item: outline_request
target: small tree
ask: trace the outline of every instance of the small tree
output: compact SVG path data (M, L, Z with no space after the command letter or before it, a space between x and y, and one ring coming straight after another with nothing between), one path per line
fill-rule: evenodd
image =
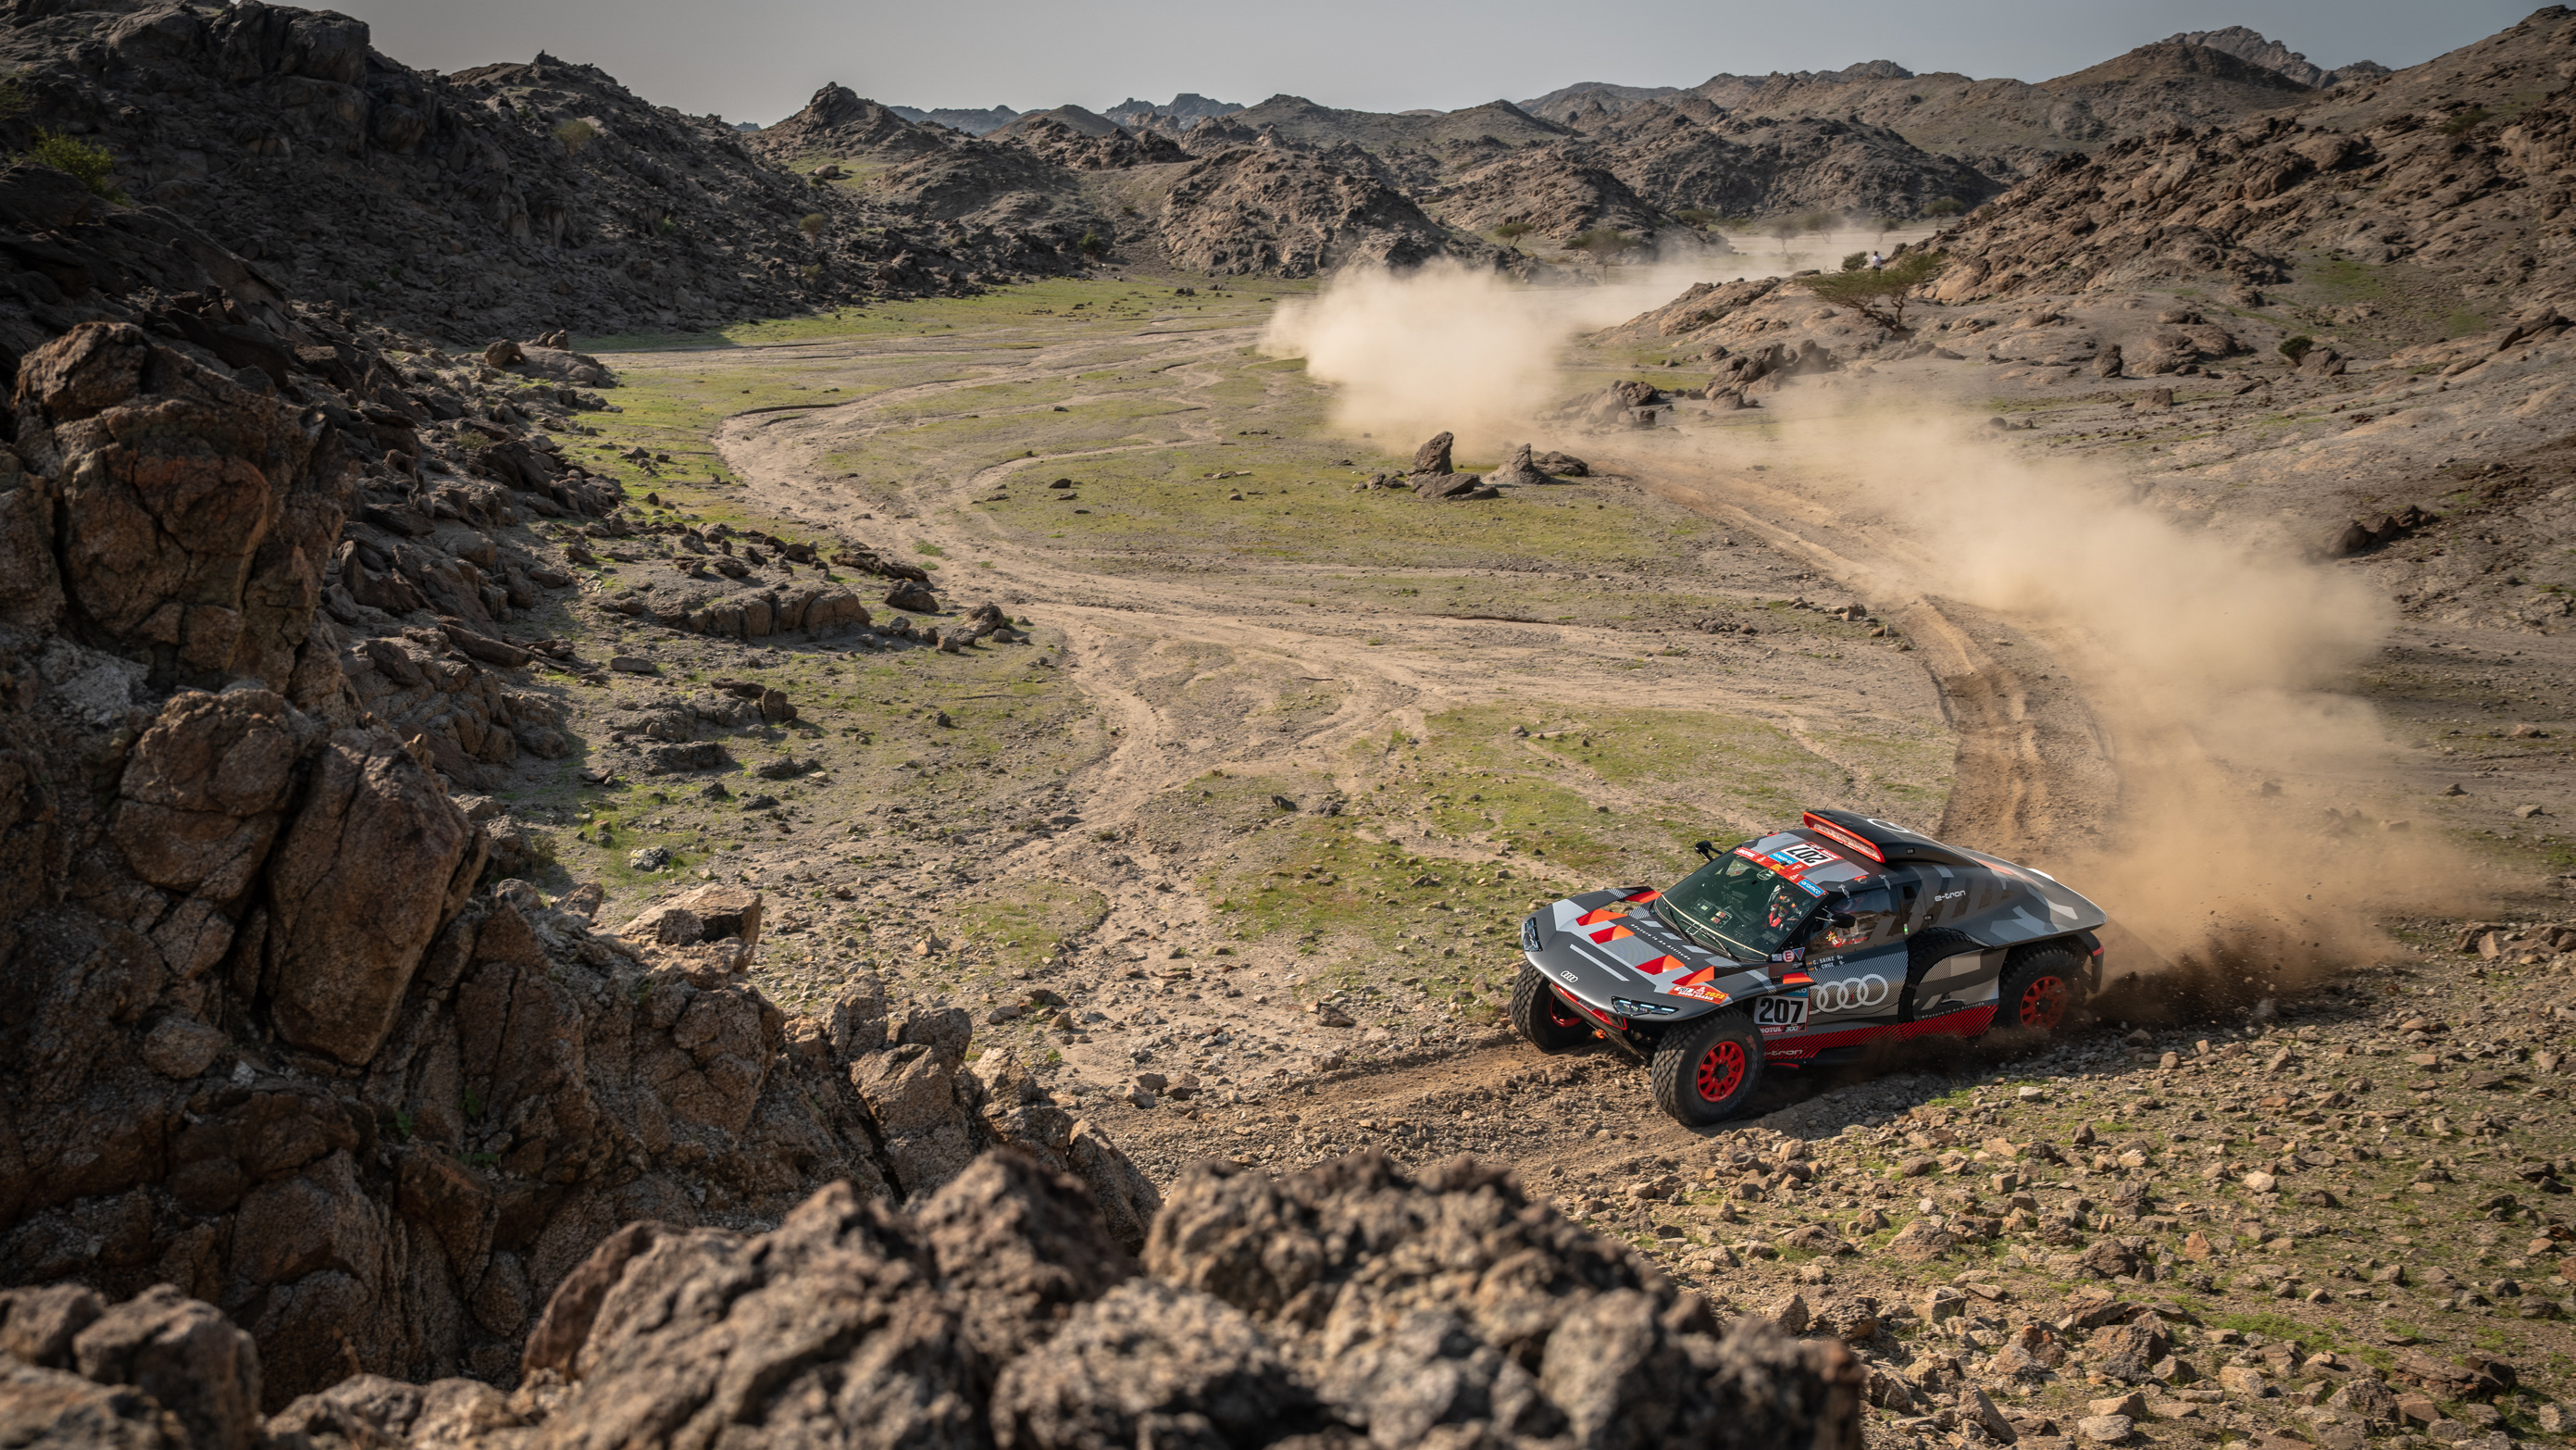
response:
M1494 228L1492 234L1512 250L1517 251L1517 240L1535 230L1529 222L1516 220L1506 222Z
M1819 210L1802 214L1797 220L1802 231L1819 234L1831 231L1836 225L1839 219L1834 213Z
M1898 228L1903 224L1900 218L1892 214L1883 213L1874 218L1874 225L1878 239L1882 245L1888 233Z
M1893 330L1903 331L1903 314L1913 289L1937 276L1947 262L1946 254L1925 252L1902 257L1879 270L1859 269L1800 278L1797 283L1825 302L1848 307Z
M1924 209L1926 215L1937 218L1945 218L1957 216L1966 210L1964 203L1953 197L1941 197L1930 202Z
M1107 251L1108 243L1095 231L1086 231L1076 242L1077 250L1087 258L1095 259Z
M1868 261L1868 252L1855 252L1845 256L1841 263L1841 270L1846 273L1858 271L1865 267Z
M2302 362L2304 358L2316 345L2315 338L2304 335L2287 338L2278 344L2277 351L2294 364Z
M38 130L28 153L30 159L71 175L100 198L121 203L126 199L109 179L115 164L114 155L102 147L52 132Z
M1793 219L1781 218L1771 223L1766 231L1780 243L1783 264L1787 262L1790 256L1790 243L1799 233L1799 226Z
M1704 209L1692 208L1676 212L1674 217L1695 230L1704 230L1721 220L1717 213Z
M578 154L599 136L598 129L586 120L576 118L564 121L553 128L553 134L570 154Z
M1640 245L1638 240L1610 228L1596 228L1580 234L1569 243L1569 249L1589 253L1597 260L1607 262L1619 253Z
M828 224L828 219L823 213L818 212L805 215L798 224L799 230L810 240L818 239Z

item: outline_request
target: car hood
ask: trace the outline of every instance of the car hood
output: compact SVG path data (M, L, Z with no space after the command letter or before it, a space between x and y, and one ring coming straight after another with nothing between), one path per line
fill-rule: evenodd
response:
M1602 1012L1664 1022L1702 1015L1739 998L1771 988L1771 964L1739 962L1701 946L1664 924L1650 908L1659 893L1651 889L1613 888L1566 897L1531 915L1524 925L1524 951L1535 968L1568 993ZM1649 1009L1635 1013L1615 1005L1623 1000Z

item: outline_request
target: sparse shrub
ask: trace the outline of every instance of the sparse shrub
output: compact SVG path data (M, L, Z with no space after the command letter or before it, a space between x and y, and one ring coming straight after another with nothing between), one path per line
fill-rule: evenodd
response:
M1902 226L1902 219L1892 214L1882 214L1875 218L1873 224L1877 234L1882 240L1890 232Z
M667 236L676 230L676 219L672 216L666 213L655 222L655 234L661 236Z
M1528 221L1506 221L1492 229L1492 235L1508 244L1516 243L1519 238L1527 235L1535 229Z
M1855 252L1845 256L1841 263L1841 270L1846 273L1859 271L1867 265L1868 256L1867 252Z
M2304 335L2286 338L2278 346L2277 351L2294 364L2301 362L2307 353L2316 346L2315 338Z
M1896 259L1877 271L1864 268L1801 277L1797 283L1825 302L1850 308L1891 329L1902 330L1902 317L1913 289L1937 276L1948 261L1945 253L1919 252Z
M1839 220L1833 213L1824 211L1812 211L1801 215L1798 219L1798 225L1802 231L1810 233L1825 233L1833 229Z
M108 180L116 162L113 155L103 147L67 136L39 130L27 154L30 159L66 173L81 181L90 191L104 199L121 203L126 199Z
M828 224L828 218L821 212L806 214L798 223L798 228L809 240L818 238Z
M1705 209L1690 208L1675 213L1676 219L1695 229L1704 229L1720 221L1718 214Z
M26 115L33 105L20 77L14 75L0 79L0 120L14 120Z
M1107 251L1108 243L1096 232L1086 231L1076 242L1077 250L1087 258L1096 258Z
M1136 217L1140 215L1136 207L1131 204L1121 206L1121 214L1128 217Z
M1932 201L1925 206L1924 211L1926 215L1938 218L1943 218L1961 215L1966 209L1965 204L1953 197L1941 197Z
M576 118L563 121L553 128L553 134L569 154L578 154L600 135L598 129L586 120Z
M1605 261L1624 251L1640 245L1639 240L1609 228L1596 228L1580 234L1569 243L1569 249L1591 253L1596 259Z
M2490 119L2493 113L2484 107L2474 107L2440 124L2436 129L2442 134L2456 136L2464 134Z

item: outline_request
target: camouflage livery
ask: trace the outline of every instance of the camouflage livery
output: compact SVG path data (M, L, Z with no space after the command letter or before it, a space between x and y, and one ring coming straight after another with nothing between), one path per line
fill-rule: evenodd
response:
M2001 1006L2010 1025L2053 1029L2069 1004L2100 986L2102 910L2045 874L1850 812L1810 811L1800 825L1723 851L1700 842L1709 864L1666 890L1628 886L1562 899L1524 919L1521 937L1528 965L1515 1005L1515 1022L1542 1047L1564 1046L1575 1026L1646 1057L1703 1027L1714 1014L1739 1013L1759 1035L1761 1062L1785 1065L1849 1059L1870 1042L1936 1033L1975 1036L1994 1025ZM2010 976L2014 1001L1999 1000ZM1730 1022L1718 1035L1744 1035Z

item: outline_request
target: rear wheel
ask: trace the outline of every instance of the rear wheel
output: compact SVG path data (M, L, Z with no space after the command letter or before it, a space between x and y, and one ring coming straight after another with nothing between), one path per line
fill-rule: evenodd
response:
M2009 965L1999 981L1994 1027L2051 1034L2060 1027L2078 1000L2080 958L2071 948L2056 943L2027 952Z
M1743 1011L1730 1009L1666 1033L1656 1045L1649 1076L1658 1107L1689 1127L1713 1124L1738 1114L1751 1099L1760 1082L1764 1064L1762 1036Z
M1569 1051L1589 1043L1595 1035L1592 1023L1560 998L1536 969L1524 964L1515 982L1510 1011L1514 1029L1540 1051L1553 1054Z

